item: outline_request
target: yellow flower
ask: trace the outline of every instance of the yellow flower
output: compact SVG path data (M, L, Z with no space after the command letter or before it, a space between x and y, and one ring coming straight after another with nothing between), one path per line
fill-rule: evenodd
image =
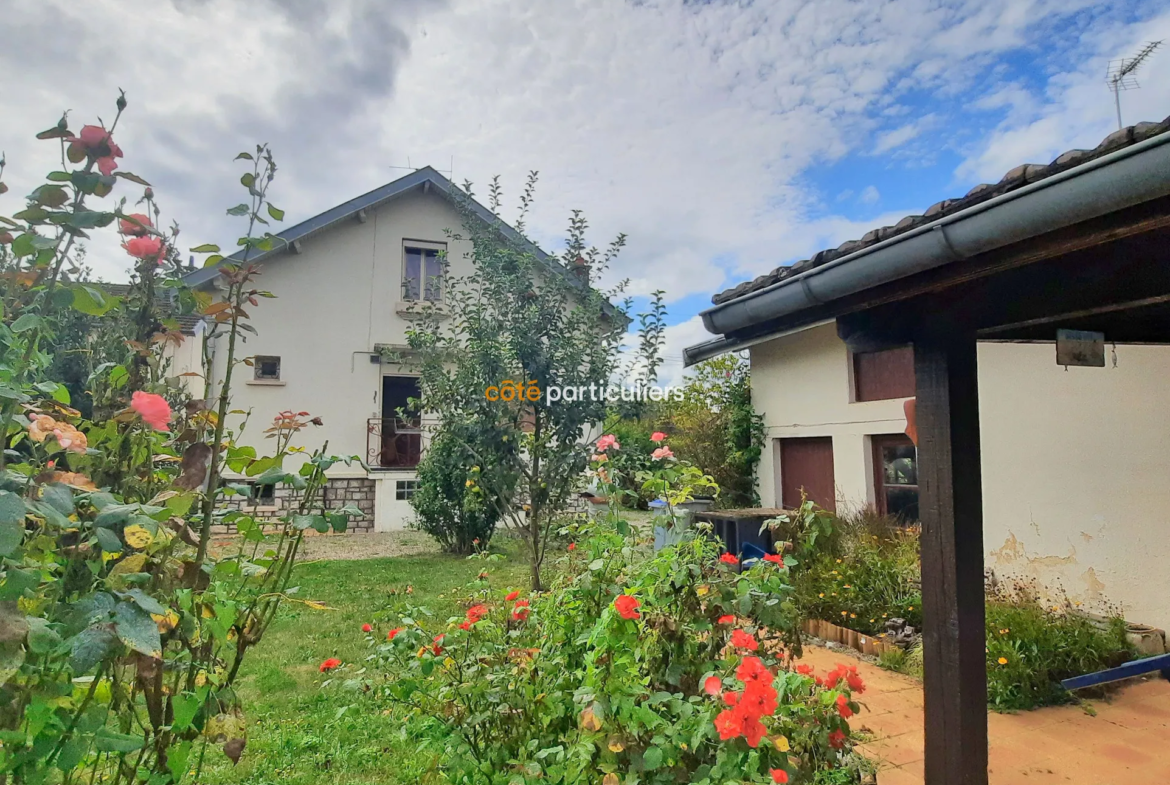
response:
M837 563L839 564L842 563L842 559L837 559L836 562Z
M1008 660L1004 657L1000 657L999 659L998 657L998 662L1000 665L1004 665L1008 664Z
M819 594L820 599L825 597L825 594L823 592Z
M841 615L844 616L848 615L847 614L847 612L845 611L841 611Z
M852 613L850 613L849 616L852 619L857 619L856 614Z
M1001 635L1009 633L1009 629L1005 628L998 630Z
M786 753L790 751L790 746L789 741L786 736L781 735L775 739L773 743L777 750L783 753Z
M911 611L914 610L914 606L909 606L908 609L909 610Z

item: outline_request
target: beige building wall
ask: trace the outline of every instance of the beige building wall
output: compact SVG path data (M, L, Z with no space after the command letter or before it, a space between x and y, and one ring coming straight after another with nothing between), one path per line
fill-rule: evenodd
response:
M1128 620L1170 629L1170 347L1118 346L1117 367L1068 369L1056 366L1052 344L983 344L979 345L981 431L986 564L999 578L1032 577L1055 594L1063 591L1088 610L1121 612ZM838 509L874 504L871 435L902 433L905 423L901 400L853 403L850 356L831 323L751 347L753 398L764 418L769 442L758 471L763 505L778 503L779 470L775 440L790 436L832 436Z
M451 277L467 276L472 270L468 242L452 242L446 232L462 227L457 209L440 196L413 191L369 212L364 223L355 217L301 241L301 253L279 253L263 263L256 285L277 295L248 310L258 335L249 335L237 352L239 356L272 355L281 357L280 382L253 380L251 367L235 367L234 408L252 412L241 443L253 445L261 455L270 450L262 432L281 410L306 411L323 419L324 426L303 432L300 443L311 449L327 440L330 454L367 458L367 419L381 416L382 375L411 375L410 369L372 360L376 344L405 345L408 322L402 315L403 250L405 242L446 243ZM395 500L394 481L415 478L413 471L371 471L378 488L374 529L381 531L405 527L412 513L408 502ZM214 361L216 379L223 379L227 340L216 341ZM367 473L356 463L350 468L338 464L329 474L338 477L365 477Z

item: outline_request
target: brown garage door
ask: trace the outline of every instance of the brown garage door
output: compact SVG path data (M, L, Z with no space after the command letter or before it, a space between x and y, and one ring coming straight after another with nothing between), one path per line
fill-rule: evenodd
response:
M784 508L796 508L801 503L802 489L808 498L827 510L835 511L835 483L834 479L832 441L829 437L811 438L788 438L779 440L781 503Z

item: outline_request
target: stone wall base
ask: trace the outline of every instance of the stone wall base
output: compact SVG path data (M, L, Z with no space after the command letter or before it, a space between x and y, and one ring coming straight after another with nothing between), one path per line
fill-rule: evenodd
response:
M363 516L352 518L349 522L347 531L355 533L372 532L374 524L375 494L375 480L367 478L328 479L322 492L325 511L336 510L348 505L352 505L362 510ZM270 531L279 527L282 517L294 511L300 502L302 492L287 486L277 486L273 491L271 498L262 500L255 498L247 499L237 496L228 497L221 502L224 507L249 514ZM234 534L236 530L234 523L212 526L213 534ZM305 534L314 535L316 531L309 530ZM255 486L253 490L254 497L259 492Z

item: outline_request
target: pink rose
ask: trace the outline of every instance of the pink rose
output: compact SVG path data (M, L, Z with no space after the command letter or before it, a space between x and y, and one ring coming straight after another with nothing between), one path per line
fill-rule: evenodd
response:
M109 132L100 126L88 125L83 127L78 135L74 137L68 137L66 141L70 142L69 153L70 161L79 162L84 156L90 156L95 159L99 170L103 176L110 176L117 167L115 158L123 157L122 151L113 140Z
M158 237L133 237L122 245L129 255L138 259L156 259L161 263L165 254L166 246L162 239Z
M598 452L604 452L612 447L614 450L620 449L620 443L618 443L616 438L613 434L608 434L603 436L598 440L596 445Z
M135 213L128 216L138 222L137 224L129 220L121 219L119 223L119 230L121 234L136 237L141 237L147 235L147 229L154 226L147 215Z
M169 431L168 423L171 417L171 408L164 398L156 394L137 391L132 394L131 407L141 417L143 421L157 431Z
M657 443L664 441L668 436L663 432L655 431L650 437L651 441Z
M662 447L653 451L651 455L652 459L657 460L674 457L673 453L669 447Z

